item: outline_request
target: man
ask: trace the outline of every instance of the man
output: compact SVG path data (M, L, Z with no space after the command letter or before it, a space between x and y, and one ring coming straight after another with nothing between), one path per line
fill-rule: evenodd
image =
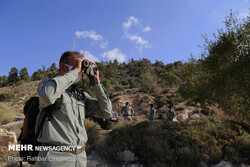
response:
M153 104L150 104L149 120L152 121L153 121L156 114L156 109L153 108Z
M172 105L170 103L168 106L168 110L166 114L167 118L167 120L172 121L176 115L174 110L173 109Z
M61 57L59 66L60 76L56 77L51 80L46 79L40 83L37 90L38 90L40 106L40 112L37 118L36 131L45 113L41 110L44 108L55 103L56 109L50 113L50 117L46 117L43 127L38 137L39 142L43 143L43 146L72 146L74 150L68 151L40 151L38 156L45 158L47 160L37 161L35 166L42 167L60 167L64 166L71 167L86 167L87 161L85 150L85 146L88 139L84 123L86 114L92 116L105 119L109 119L111 115L112 107L110 100L106 92L100 82L98 70L93 76L88 76L90 80L95 80L95 85L93 85L96 95L96 99L90 96L85 92L80 93L75 90L74 86L81 78L83 72L86 68L82 68L82 61L87 60L79 52L67 51Z
M126 102L126 105L122 107L121 113L123 114L125 120L127 120L131 121L132 119L132 117L130 116L134 115L134 110L129 104L129 102Z

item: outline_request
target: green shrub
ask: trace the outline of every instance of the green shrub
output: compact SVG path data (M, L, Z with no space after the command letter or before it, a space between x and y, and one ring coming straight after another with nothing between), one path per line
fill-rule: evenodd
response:
M105 88L108 89L110 88L111 84L111 80L107 79L104 79L106 80L102 80L104 81L102 82Z
M95 145L97 142L100 136L100 132L101 128L98 124L88 119L85 119L85 126L88 137L87 148L86 147L87 151L91 151L95 146Z
M14 98L14 94L10 93L3 92L5 93L0 93L0 100L1 102L5 101L9 101L13 99Z
M119 128L114 127L112 132L105 138L98 143L98 149L102 155L114 162L121 163L117 157L117 152L126 150L130 150L147 166L196 166L199 162L204 160L204 155L206 154L211 158L206 162L210 164L218 163L219 160L226 159L233 163L241 162L242 163L249 163L250 161L249 157L250 143L250 136L242 136L236 131L232 131L230 127L226 124L217 122L213 123L208 121L199 123L190 124L190 125L167 121L161 121L149 122L145 121L132 126L131 125L119 126ZM245 140L238 140L241 138ZM237 139L236 136L240 136Z
M114 85L114 90L117 91L123 91L124 89L124 87L120 85L116 85L115 87Z
M166 120L167 119L166 114L167 113L159 113L158 115L158 119L162 119Z
M9 123L10 122L14 121L15 117L17 114L15 111L12 111L14 110L4 104L0 104L0 125Z
M138 87L137 86L135 82L131 82L133 83L129 83L131 84L129 85L131 89L134 88Z

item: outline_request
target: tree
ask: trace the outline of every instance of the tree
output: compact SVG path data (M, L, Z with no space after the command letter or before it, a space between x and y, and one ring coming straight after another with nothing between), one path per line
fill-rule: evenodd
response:
M210 40L205 36L203 36L205 40L203 57L199 62L189 63L189 67L195 66L192 70L197 73L195 77L189 74L191 70L186 70L187 74L183 74L186 78L184 85L180 90L190 99L191 98L197 102L199 102L204 105L207 103L210 104L218 104L220 108L224 110L231 117L229 121L240 126L250 134L250 85L249 87L250 79L250 70L249 39L250 19L248 15L247 20L238 20L237 15L238 14L231 11L230 15L226 17L225 24L225 30L218 30L218 35L214 34L214 39Z
M14 67L12 68L11 69L9 73L8 79L8 83L12 84L17 82L19 80L18 73L18 69Z
M26 67L25 67L21 69L19 73L20 77L20 79L25 81L29 80L29 76L28 71Z
M205 51L204 55L202 62L203 69L205 73L209 76L208 80L211 85L215 85L209 89L211 97L209 97L213 103L218 103L222 109L235 118L232 122L234 122L242 126L250 134L250 84L250 55L249 50L250 37L249 39L250 31L249 33L250 25L250 18L248 15L247 20L240 21L237 17L238 14L231 11L230 15L226 17L225 24L225 31L221 30L218 30L218 35L214 35L215 39L213 40L208 40L205 36Z
M6 75L4 75L0 77L0 87L2 87L6 86L8 82L8 77L7 79Z

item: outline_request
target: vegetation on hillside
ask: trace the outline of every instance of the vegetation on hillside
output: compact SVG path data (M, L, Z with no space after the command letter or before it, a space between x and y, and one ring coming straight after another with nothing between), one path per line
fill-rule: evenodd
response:
M117 156L117 152L128 150L133 151L140 160L147 166L197 166L202 160L208 164L213 164L217 163L222 159L229 161L235 164L245 163L250 164L249 154L250 156L250 136L243 133L238 127L222 122L212 122L208 121L195 123L190 125L167 121L158 121L153 123L147 122L142 122L135 125L131 122L130 126L117 126L107 137L99 141L99 144L95 147L101 154L110 160L119 164L121 163Z

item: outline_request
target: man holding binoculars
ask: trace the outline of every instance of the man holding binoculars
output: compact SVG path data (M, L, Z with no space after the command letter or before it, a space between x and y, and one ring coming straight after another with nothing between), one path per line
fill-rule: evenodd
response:
M71 167L71 166L78 167L85 167L87 164L87 160L85 150L85 146L88 139L84 123L86 115L106 119L110 119L112 108L112 104L105 90L100 82L99 75L96 64L83 57L79 52L71 51L67 51L60 57L60 75L50 80L46 79L39 84L38 89L40 108L40 112L37 118L36 131L45 114L42 109L50 105L54 105L55 109L51 111L50 116L46 118L41 131L38 137L39 142L43 143L43 146L71 146L74 148L69 151L40 151L38 155L40 157L44 157L46 161L37 161L35 166L48 167L60 167L64 166ZM90 83L94 88L96 94L96 98L91 97L84 91L79 92L75 85L79 80L80 82L83 72L87 75L90 80Z

